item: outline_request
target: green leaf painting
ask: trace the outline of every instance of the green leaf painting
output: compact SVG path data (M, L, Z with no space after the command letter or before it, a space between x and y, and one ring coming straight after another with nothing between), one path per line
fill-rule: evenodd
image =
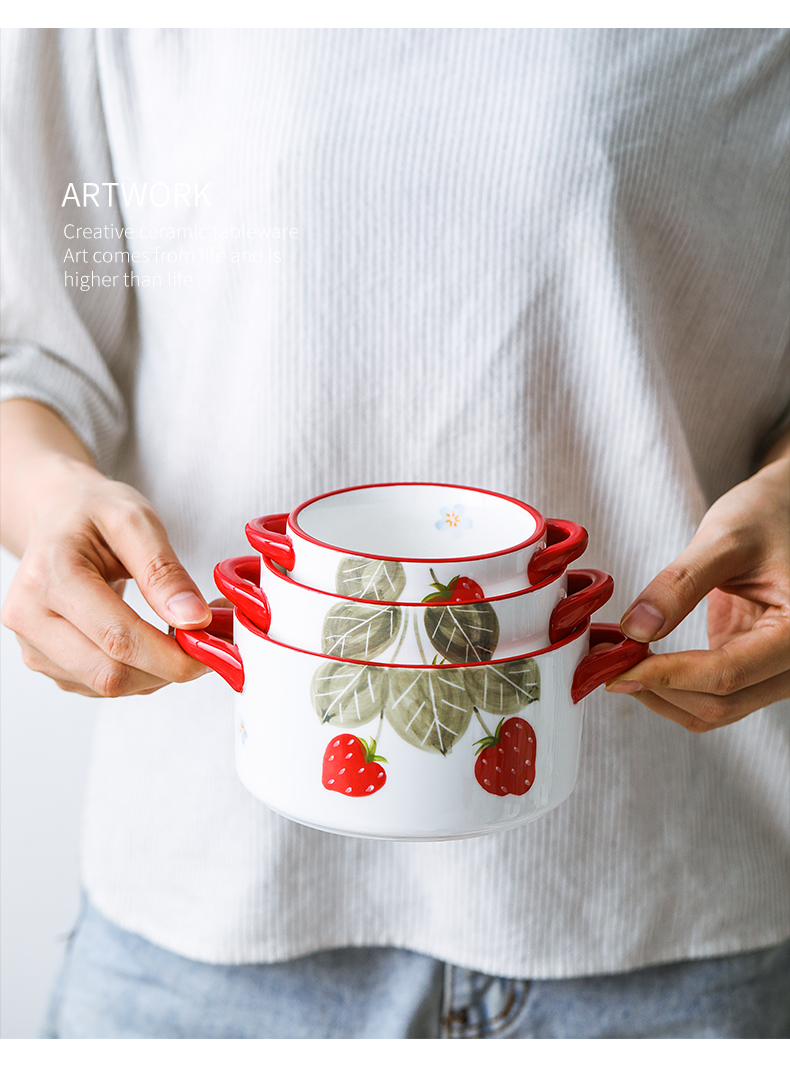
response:
M354 729L382 716L408 744L430 753L447 755L469 727L475 708L498 717L512 716L540 698L540 675L535 659L527 657L504 663L491 664L499 638L499 623L493 605L481 600L438 603L427 597L424 608L410 610L402 605L374 605L378 603L395 603L407 582L402 563L353 557L342 559L336 575L337 594L371 603L336 602L325 616L321 639L323 655L359 661L323 661L311 678L310 693L313 708L323 723ZM418 667L393 665L410 625L414 625L420 656L426 660L416 627L421 616L429 642L447 664ZM366 664L397 643L387 666Z
M488 661L492 658L499 639L499 622L493 607L487 602L446 604L442 605L428 605L424 612L425 629L429 639L434 648L450 662L459 663Z
M325 616L321 640L322 653L342 658L370 660L383 651L394 641L401 623L402 615L400 608L394 605L370 606L353 603L342 602L334 605Z
M317 669L311 681L311 698L313 706L321 721L348 727L360 726L379 716L385 704L388 690L387 671L380 667L358 665L339 662L324 662Z
M440 667L417 669L405 668L389 668L390 696L384 710L385 718L405 741L421 749L446 754L467 729L472 717L472 707L461 674L443 671Z
M345 597L376 601L396 602L406 585L406 576L402 563L392 560L375 560L359 557L342 558L336 571L335 584L337 594Z
M537 662L531 658L524 658L510 662L469 668L462 671L467 692L473 705L496 716L508 716L516 713L540 698L540 676Z

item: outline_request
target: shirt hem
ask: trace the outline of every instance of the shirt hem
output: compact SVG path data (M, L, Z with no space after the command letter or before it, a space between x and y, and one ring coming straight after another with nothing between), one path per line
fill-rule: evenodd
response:
M379 932L376 939L363 941L340 935L319 941L300 942L286 948L260 947L246 955L234 955L222 950L217 943L200 942L188 945L154 925L143 925L124 919L124 912L115 910L96 892L85 889L85 894L95 909L113 924L172 954L194 961L217 966L237 966L280 963L343 947L386 947L404 950L464 969L495 977L537 980L556 980L620 974L663 965L749 953L777 945L790 938L790 923L777 925L743 937L729 935L728 939L671 944L652 953L615 956L591 956L571 962L564 956L551 963L538 956L530 963L506 964L421 941ZM226 946L237 942L225 941Z

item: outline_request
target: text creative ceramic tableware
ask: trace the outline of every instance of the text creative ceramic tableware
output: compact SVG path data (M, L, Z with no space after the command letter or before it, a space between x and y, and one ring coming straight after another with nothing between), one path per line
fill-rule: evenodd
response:
M187 652L219 671L236 691L236 769L249 792L285 817L334 833L393 839L452 839L507 829L540 817L560 804L573 791L578 769L584 696L595 687L640 661L647 653L647 645L624 639L616 626L584 625L560 642L529 656L464 665L394 665L334 658L277 643L237 611L216 609L209 630L176 631L177 640ZM590 645L609 642L616 646L589 655Z
M573 521L546 520L533 506L490 491L453 485L422 483L394 483L360 486L318 496L296 507L290 514L275 514L255 519L246 526L247 536L253 547L288 571L300 583L324 591L334 591L346 596L396 602L419 602L434 581L446 586L457 576L485 591L486 597L521 590L563 570L585 551L587 532Z
M278 642L338 657L411 664L444 661L452 663L479 662L522 654L548 646L572 632L608 601L614 589L610 574L596 570L571 570L554 576L520 592L486 598L457 576L447 587L435 581L420 603L408 603L354 599L324 592L298 584L269 559L256 556L235 557L219 563L213 573L218 588L250 620Z

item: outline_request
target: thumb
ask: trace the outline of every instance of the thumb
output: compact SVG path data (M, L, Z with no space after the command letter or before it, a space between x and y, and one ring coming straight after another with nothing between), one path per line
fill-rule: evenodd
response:
M204 599L185 571L183 571L185 582L190 585L189 589L184 589L182 582L177 585L182 589L169 597L166 602L166 615L162 614L157 608L156 613L174 627L183 628L193 628L208 624L212 616Z
M156 513L149 506L136 515L134 525L125 525L112 542L114 553L137 584L143 596L159 617L173 627L193 628L208 624L211 619L211 612L199 589L179 560Z
M741 572L740 550L734 541L700 530L682 553L653 579L626 611L621 620L620 627L626 636L641 642L650 642L666 637L713 589L722 585Z

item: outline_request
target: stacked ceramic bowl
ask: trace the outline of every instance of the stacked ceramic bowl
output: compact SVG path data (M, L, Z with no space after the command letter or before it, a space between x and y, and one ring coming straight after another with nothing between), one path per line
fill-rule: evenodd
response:
M614 625L591 625L590 616L612 596L613 578L597 569L567 569L587 548L587 532L576 522L543 518L531 505L490 491L442 484L395 483L357 487L320 495L287 513L258 518L247 525L247 537L258 554L227 559L215 566L215 580L235 609L216 611L210 629L175 633L183 648L220 673L236 691L236 768L243 783L256 796L287 817L330 832L399 839L442 839L477 835L519 825L554 808L571 794L577 775L584 696L645 656L647 647L624 638Z

